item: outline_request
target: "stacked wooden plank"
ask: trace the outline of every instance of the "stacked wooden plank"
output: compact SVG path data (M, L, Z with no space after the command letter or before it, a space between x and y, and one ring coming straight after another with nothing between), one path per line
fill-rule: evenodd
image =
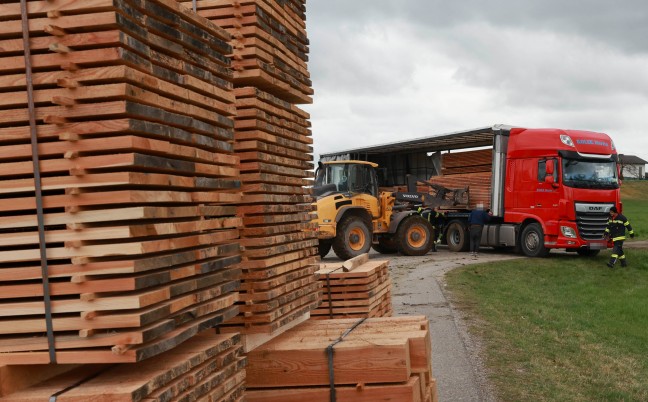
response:
M311 320L290 330L248 354L247 381L247 402L268 402L329 401L332 376L337 401L432 401L436 399L436 385L432 377L430 360L431 344L427 318L420 316L404 317L357 319ZM329 371L329 362L334 370Z
M318 272L322 286L322 293L321 297L322 303L317 309L311 312L311 318L320 319L345 318L380 317L387 317L392 315L391 288L391 281L388 268L389 260L370 260L348 271L344 270L342 263L333 263L321 264Z
M237 211L242 220L241 243L244 249L241 267L243 280L240 306L241 314L229 323L232 329L249 334L274 334L308 315L318 304L319 285L314 274L317 269L317 239L311 225L312 200L306 187L312 183L312 136L308 114L295 105L299 103L310 103L312 91L307 66L308 43L305 28L304 1L246 0L198 0L196 4L197 12L225 29L232 35L234 81L237 111L235 122L235 148L240 164L243 197ZM181 1L185 6L192 7L192 1Z
M48 364L50 348L55 348L58 363L135 362L171 349L197 333L236 315L240 277L240 248L238 243L240 220L231 204L240 201L238 159L232 151L234 98L228 55L231 51L228 33L170 0L50 0L28 2L31 60L33 66L34 110L40 164L47 271L51 303L46 302L41 258L26 86L26 73L19 1L3 1L0 5L0 162L0 320L0 364ZM48 324L52 325L54 345L44 335ZM46 304L51 308L52 320L46 319Z
M484 150L469 151L457 153L447 153L442 156L442 176L431 176L429 182L445 186L452 189L469 188L469 203L467 207L472 209L481 203L486 208L490 208L491 196L492 149L486 149ZM418 191L428 191L428 187L421 187Z
M305 28L305 0L278 1L274 0L197 0L196 5L198 13L230 32L234 38L232 42L234 49L233 57L234 81L237 87L251 86L264 90L290 102L298 104L311 103L312 85L307 67L308 55L308 40ZM193 6L192 0L177 0L189 7Z
M210 336L196 336L171 351L140 363L115 365L85 365L53 378L2 398L5 402L38 402L52 400L63 402L114 401L134 402L139 401L191 401L198 400L221 401L243 401L245 384L245 359L242 355L242 348L239 335L214 335Z

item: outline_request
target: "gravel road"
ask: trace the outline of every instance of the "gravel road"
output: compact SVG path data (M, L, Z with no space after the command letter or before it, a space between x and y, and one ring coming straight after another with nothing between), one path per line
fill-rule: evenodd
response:
M437 381L439 400L444 402L475 401L494 401L478 354L479 344L469 336L464 322L459 311L454 309L446 296L444 274L450 270L465 265L490 261L498 261L521 257L510 254L500 254L492 252L482 252L478 259L471 258L468 253L453 253L442 247L437 253L429 253L425 256L417 257L380 255L371 251L370 259L390 259L390 271L393 283L392 298L395 315L426 315L430 321L432 352L433 375ZM339 261L332 252L321 261L328 262Z

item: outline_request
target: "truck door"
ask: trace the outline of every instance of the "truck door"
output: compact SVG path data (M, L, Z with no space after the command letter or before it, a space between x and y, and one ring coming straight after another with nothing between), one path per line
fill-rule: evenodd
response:
M546 221L557 219L557 213L560 196L559 192L558 179L559 175L558 173L559 165L556 158L548 158L546 159L540 159L537 164L537 187L535 195L535 205L536 213Z

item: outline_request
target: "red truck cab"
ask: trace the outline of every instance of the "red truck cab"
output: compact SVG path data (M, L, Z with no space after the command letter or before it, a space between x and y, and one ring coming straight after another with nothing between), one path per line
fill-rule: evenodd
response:
M616 205L620 207L620 184L616 150L613 142L607 134L572 130L511 128L507 138L505 164L505 173L503 177L503 222L517 225L520 232L517 237L522 250L526 255L541 256L554 248L575 250L584 255L593 255L608 246L603 236L610 208Z

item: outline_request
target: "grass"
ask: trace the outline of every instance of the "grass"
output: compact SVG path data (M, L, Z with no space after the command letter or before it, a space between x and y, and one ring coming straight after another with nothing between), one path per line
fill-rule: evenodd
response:
M447 280L455 302L468 315L470 329L483 339L486 365L499 398L506 401L648 401L648 281L648 249L626 249L630 268L611 270L604 265L611 252L604 252L594 258L583 258L573 254L552 254L547 259L525 259L470 266L447 273ZM642 240L648 238L648 212L645 207L648 196L648 182L625 182L622 192L624 211Z
M622 190L623 214L628 218L639 239L648 240L648 211L645 210L648 205L648 180L640 180L635 181L623 181Z

